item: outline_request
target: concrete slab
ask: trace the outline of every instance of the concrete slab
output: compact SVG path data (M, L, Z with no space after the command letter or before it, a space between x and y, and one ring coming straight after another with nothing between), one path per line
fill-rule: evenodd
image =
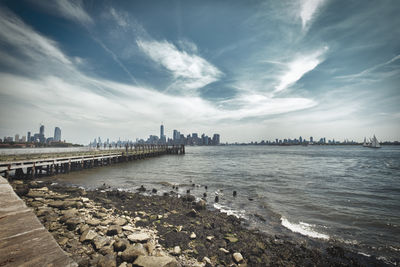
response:
M36 216L15 193L7 180L0 176L0 266L74 266L78 266L59 246L51 234L45 229Z

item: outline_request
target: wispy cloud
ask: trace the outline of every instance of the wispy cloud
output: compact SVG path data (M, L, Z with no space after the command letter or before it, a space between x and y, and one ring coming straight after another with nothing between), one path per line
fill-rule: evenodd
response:
M328 49L328 47L324 47L324 48L310 54L297 56L294 60L286 64L286 70L282 73L278 79L279 83L275 88L275 92L280 92L286 89L295 83L303 77L307 73L311 71L317 67L323 60L323 55Z
M18 50L19 53L24 56L39 61L45 58L54 61L69 65L71 62L59 49L54 41L39 34L8 10L0 8L0 38L2 42L13 47Z
M185 51L179 49L173 44L167 41L147 41L138 39L137 43L138 47L154 61L169 71L173 76L175 80L174 84L170 87L183 89L182 93L191 94L196 90L218 80L222 76L222 72L216 67L200 56L195 54L190 54Z
M300 11L299 15L301 19L303 29L305 29L309 24L310 23L320 7L321 7L325 0L300 0Z
M81 0L59 0L39 1L35 1L31 0L33 3L42 7L49 13L53 15L60 16L87 26L93 24L94 22L90 15L85 11L83 1Z
M391 64L400 59L400 55L398 55L394 57L387 61L376 65L372 67L366 69L358 73L354 74L337 76L336 78L346 80L353 80L362 79L366 77L367 76L372 76L371 74L384 67ZM393 70L390 70L388 73L389 75L394 74L398 74L398 70L393 72ZM380 75L380 77L387 77L386 73L382 74L384 75Z

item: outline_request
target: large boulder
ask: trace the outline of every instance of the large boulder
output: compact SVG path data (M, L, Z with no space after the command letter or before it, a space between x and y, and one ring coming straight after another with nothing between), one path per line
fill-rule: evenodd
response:
M122 252L121 256L122 260L130 263L134 261L137 257L141 256L145 256L147 255L147 251L146 250L142 244L138 243L139 244L130 245Z
M175 258L168 256L138 256L136 260L133 262L134 266L151 267L178 267L179 265Z

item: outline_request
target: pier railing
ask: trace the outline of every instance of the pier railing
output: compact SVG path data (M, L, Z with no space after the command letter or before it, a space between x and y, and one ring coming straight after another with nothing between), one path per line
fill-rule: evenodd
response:
M3 174L7 179L12 172L15 178L20 179L27 179L36 177L42 175L52 175L62 173L67 173L71 171L109 165L121 162L131 161L145 158L158 156L166 154L185 154L185 147L182 145L175 146L159 145L136 145L134 146L125 146L125 149L113 150L96 150L84 152L66 153L61 156L57 154L47 153L41 157L37 155L26 155L26 158L20 158L17 160L8 160L0 161L0 174Z

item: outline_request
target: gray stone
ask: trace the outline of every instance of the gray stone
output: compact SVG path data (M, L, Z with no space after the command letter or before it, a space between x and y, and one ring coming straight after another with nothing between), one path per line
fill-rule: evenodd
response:
M117 240L114 244L114 250L118 252L120 251L124 251L127 247L129 244L129 242L123 239L119 239L121 240Z
M127 220L124 218L119 217L115 220L114 220L113 224L121 226L125 226L123 225L127 224Z
M79 218L75 217L76 218L70 218L65 222L65 226L66 225L68 230L73 231L76 229L77 225L81 223L83 221Z
M98 267L116 267L116 260L115 256L111 254L107 254L106 256L100 257L100 258L97 264Z
M82 242L88 241L92 241L97 235L97 233L92 230L85 230L80 237L79 241Z
M196 235L193 231L190 236L190 239L195 239L196 237Z
M128 239L132 242L136 243L140 242L139 243L148 241L150 239L150 235L149 234L144 232L139 232L141 233L134 233L128 236Z
M121 228L125 231L127 231L134 232L135 230L135 228L130 225L126 225Z
M179 265L175 258L168 256L140 256L132 263L136 266L149 267L178 267Z
M82 224L79 228L79 234L83 234L84 232L90 229L90 227L86 224Z
M101 222L100 220L96 219L87 219L86 222L88 225L93 226L98 226Z
M138 243L139 244L131 245L130 245L122 252L121 257L122 260L128 262L128 263L132 262L139 256L146 256L147 254L146 250L145 249L142 244Z
M230 252L224 248L220 248L219 250L226 254L227 254Z
M177 256L181 254L181 248L179 246L175 246L173 249L173 253L172 254Z
M241 263L239 262L243 261L243 256L241 255L242 254L237 252L233 254L233 259L234 259L236 263Z
M99 250L106 245L109 244L110 240L108 238L97 235L93 240L93 243L97 251L98 250Z
M195 205L196 210L205 210L206 208L206 201L205 201L202 199L198 201Z
M111 226L107 229L107 233L106 234L110 236L117 235L121 233L122 231L121 227L117 225L113 225Z

